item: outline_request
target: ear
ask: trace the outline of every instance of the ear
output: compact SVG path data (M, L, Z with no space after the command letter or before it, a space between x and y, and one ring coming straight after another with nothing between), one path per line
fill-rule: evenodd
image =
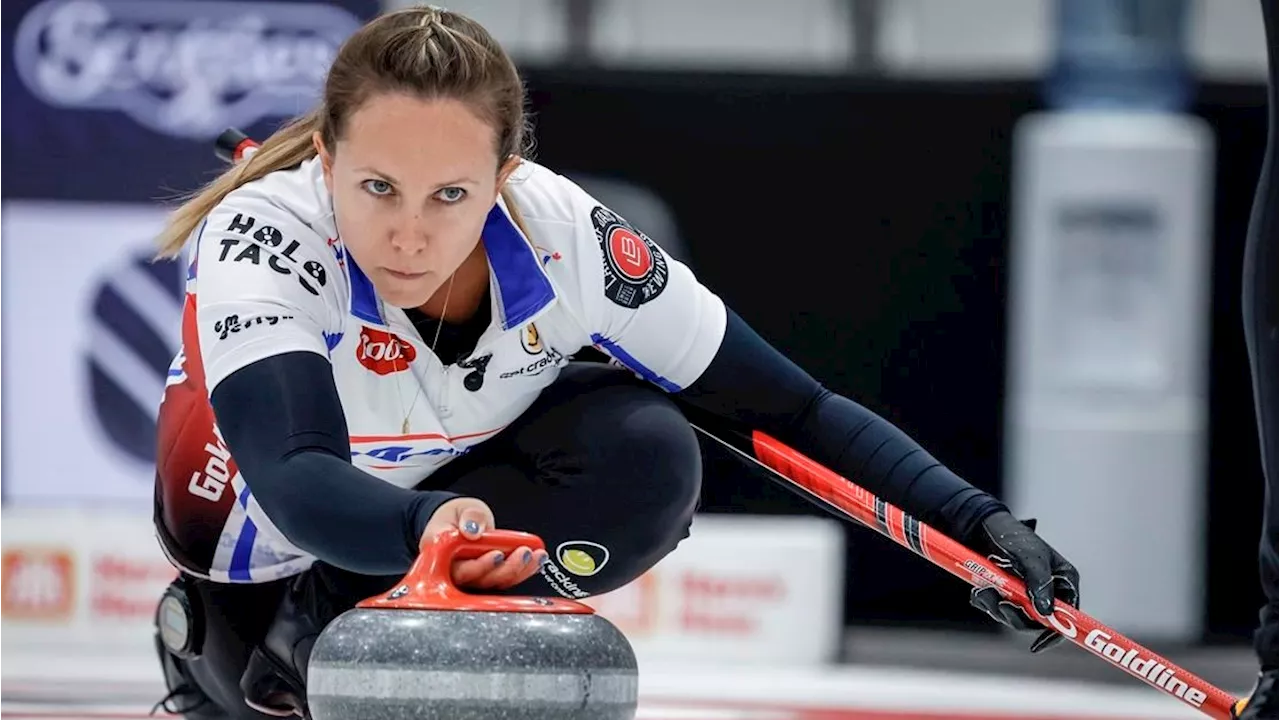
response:
M333 191L332 158L324 144L322 135L318 130L312 133L312 143L321 161L324 178L327 189L331 195Z

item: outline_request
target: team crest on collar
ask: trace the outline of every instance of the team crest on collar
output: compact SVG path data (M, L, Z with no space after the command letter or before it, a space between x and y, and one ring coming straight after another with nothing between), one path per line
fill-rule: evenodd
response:
M604 274L604 293L614 304L633 309L656 298L665 288L670 273L665 256L655 243L617 214L599 205L591 211L592 221L601 250Z
M526 353L533 355L539 354L543 351L543 347L538 329L535 324L530 323L520 330L521 344Z

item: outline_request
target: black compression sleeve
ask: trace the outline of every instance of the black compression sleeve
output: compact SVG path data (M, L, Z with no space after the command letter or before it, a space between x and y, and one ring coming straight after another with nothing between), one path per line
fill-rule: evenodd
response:
M912 515L963 542L986 515L1005 507L990 495L974 487L943 466L902 431L860 404L831 392L758 336L743 320L730 310L725 337L714 359L702 376L677 396L695 407L745 427L764 431L860 485Z
M210 397L218 425L248 487L266 515L291 543L322 561L364 575L392 575L406 572L416 557L419 537L431 515L442 502L457 496L446 492L420 492L399 488L360 471L351 464L349 438L344 415L328 360L312 352L292 352L260 360L236 371L219 383Z

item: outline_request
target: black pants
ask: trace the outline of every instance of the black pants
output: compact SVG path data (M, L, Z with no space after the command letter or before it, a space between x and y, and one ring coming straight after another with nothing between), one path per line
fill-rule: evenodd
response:
M692 429L675 405L663 393L622 370L599 364L573 363L521 418L495 437L436 472L420 489L444 489L482 499L492 508L499 528L527 531L542 537L551 556L541 574L506 592L510 594L577 597L599 594L621 587L649 569L686 537L699 497L702 471L700 451ZM311 596L306 602L331 620L363 599L391 588L400 577L362 577L319 562L298 578L255 585L229 585L193 580L200 604L204 605L206 635L202 656L185 664L188 675L218 707L186 714L191 718L267 718L244 705L239 683L250 653L265 633L288 586ZM562 562L557 552L577 549L591 557L594 567Z
M1245 253L1243 279L1243 308L1245 336L1250 358L1265 485L1263 527L1259 550L1261 579L1267 601L1260 614L1260 626L1255 634L1254 645L1263 669L1277 668L1277 627L1280 621L1277 599L1277 502L1280 498L1277 488L1277 247L1280 242L1277 231L1276 89L1276 3L1272 0L1264 0L1262 7L1266 29L1269 64L1268 94L1269 122L1267 147L1254 200Z

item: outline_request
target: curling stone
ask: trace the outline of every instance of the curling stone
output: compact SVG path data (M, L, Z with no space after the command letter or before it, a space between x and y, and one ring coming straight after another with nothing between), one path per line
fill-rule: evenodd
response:
M454 559L472 559L494 549L510 554L523 544L537 551L545 548L539 537L525 533L497 530L470 541L454 529L426 542L413 568L394 589L364 601L329 624L315 643L308 668L307 692L312 720L610 720L633 719L637 709L638 667L632 647L620 631L587 605L566 599L469 594L452 585L450 568Z

